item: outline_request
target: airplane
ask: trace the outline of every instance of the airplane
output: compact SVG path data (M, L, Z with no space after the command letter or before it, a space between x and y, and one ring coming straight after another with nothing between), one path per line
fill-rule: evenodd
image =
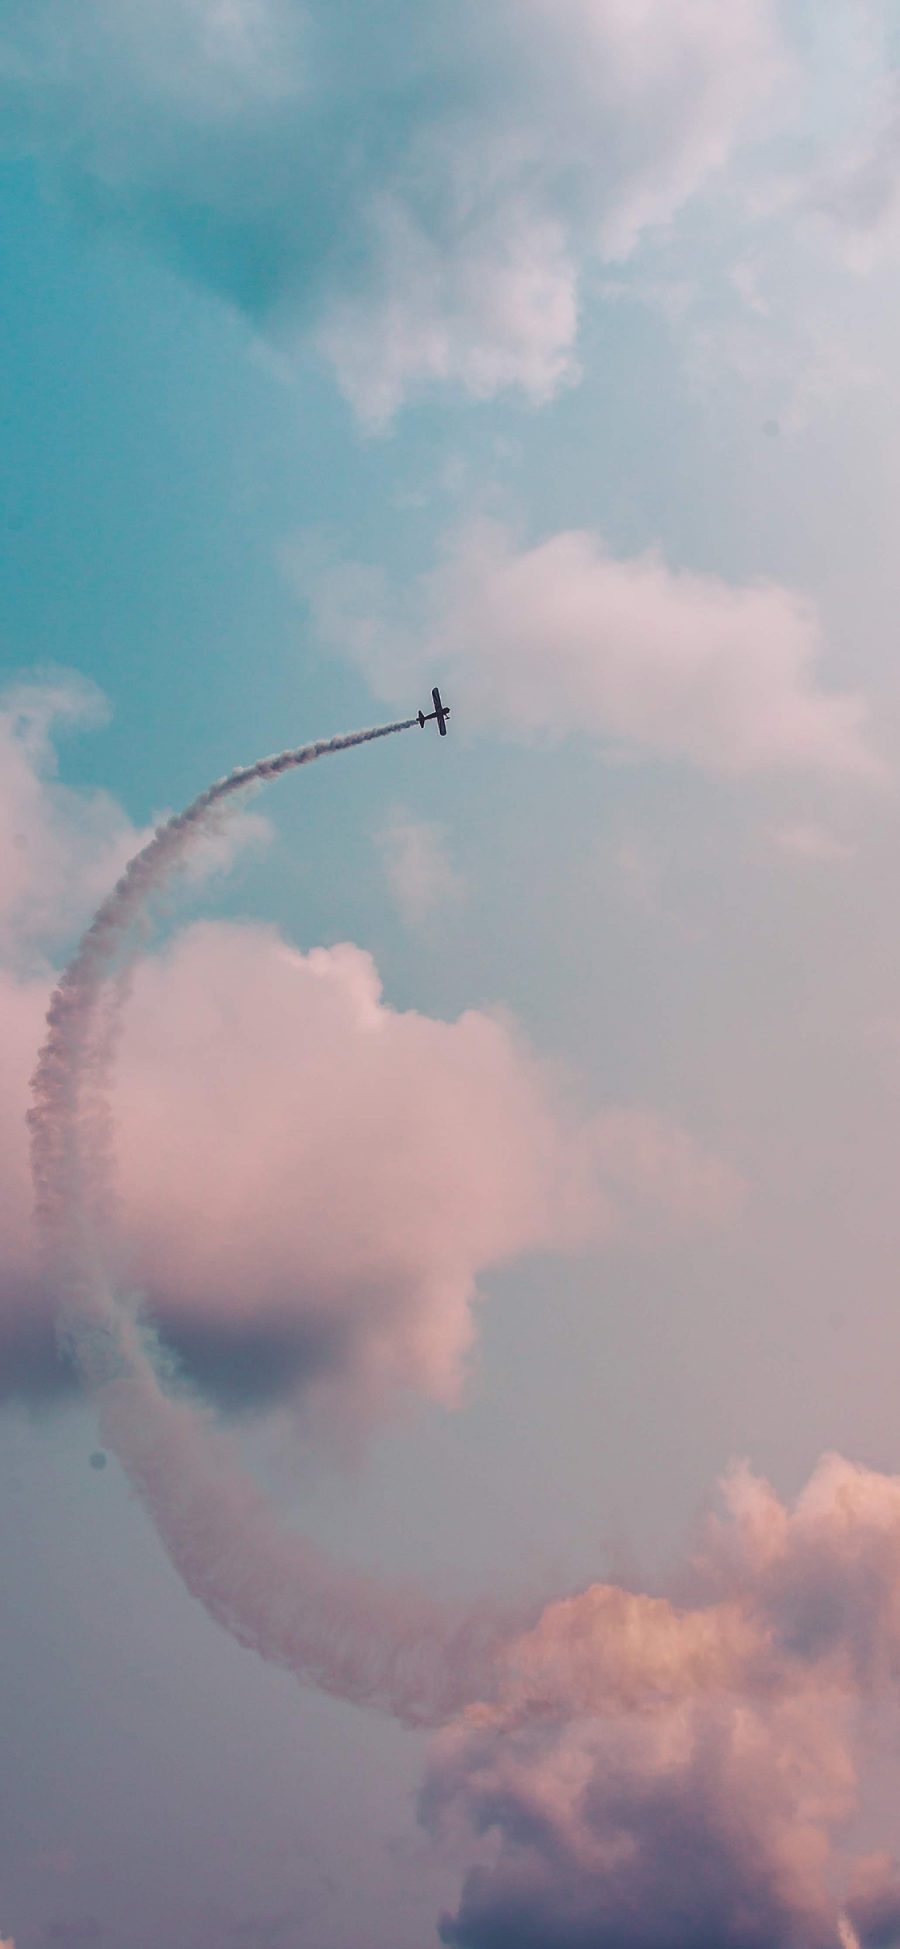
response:
M419 726L423 728L428 721L436 721L441 736L447 736L446 720L450 714L450 708L442 703L438 687L434 687L432 691L432 697L434 708L432 712L426 714L419 710L417 714Z

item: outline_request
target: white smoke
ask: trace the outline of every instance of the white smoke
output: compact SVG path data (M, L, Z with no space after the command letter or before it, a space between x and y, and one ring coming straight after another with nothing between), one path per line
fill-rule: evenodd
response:
M118 1302L114 1274L114 1194L107 1090L128 974L127 952L149 903L214 821L223 803L248 788L319 758L412 727L412 719L280 753L229 774L164 824L131 862L87 929L50 1002L47 1035L32 1082L32 1167L47 1271L56 1286L60 1335L97 1407L102 1439L117 1455L143 1499L174 1565L190 1590L238 1640L296 1675L348 1700L383 1705L408 1722L439 1724L473 1697L490 1695L497 1650L510 1627L482 1612L454 1616L405 1589L391 1591L337 1570L305 1541L278 1528L257 1488L241 1473L230 1449L199 1411L166 1395L133 1316Z

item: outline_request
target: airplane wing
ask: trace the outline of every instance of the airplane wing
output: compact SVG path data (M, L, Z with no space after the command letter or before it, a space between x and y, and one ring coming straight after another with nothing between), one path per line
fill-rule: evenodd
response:
M417 714L418 723L422 729L428 721L436 721L439 732L442 737L447 735L446 720L450 713L450 707L443 704L438 687L434 687L432 691L433 711L427 714L420 709Z

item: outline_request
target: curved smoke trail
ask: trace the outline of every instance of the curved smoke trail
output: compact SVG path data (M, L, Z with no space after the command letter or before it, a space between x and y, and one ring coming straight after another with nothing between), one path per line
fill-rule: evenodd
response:
M117 1019L127 987L127 951L152 895L165 884L226 802L247 788L329 755L411 728L416 718L292 749L231 772L161 826L131 862L96 914L57 985L47 1014L47 1033L32 1082L33 1106L29 1114L37 1213L48 1269L59 1297L59 1336L95 1402L104 1441L118 1456L147 1508L170 1558L190 1590L231 1634L269 1660L343 1699L384 1706L406 1722L437 1725L471 1699L491 1696L507 1628L483 1611L454 1616L418 1595L340 1571L305 1540L280 1528L256 1487L240 1472L230 1449L202 1412L165 1394L134 1317L117 1297L112 1247L113 1169L106 1090L114 1056Z

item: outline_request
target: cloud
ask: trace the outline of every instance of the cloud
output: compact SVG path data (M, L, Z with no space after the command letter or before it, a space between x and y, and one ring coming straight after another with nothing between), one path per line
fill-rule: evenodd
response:
M817 30L826 53L831 42L830 62L826 58L822 80L829 90L830 112L824 119L813 160L801 168L798 188L803 208L824 221L832 245L836 242L849 268L867 274L883 259L896 258L900 234L900 79L897 72L896 23L890 0L869 0L845 19L824 17Z
M234 1406L290 1394L314 1379L340 1381L354 1397L373 1401L401 1386L452 1396L472 1337L472 1308L481 1274L526 1252L586 1250L620 1228L702 1223L725 1216L738 1193L734 1176L664 1118L634 1110L589 1111L575 1101L562 1074L538 1057L507 1018L474 1010L449 1023L386 1005L371 956L350 945L299 953L272 927L205 924L191 927L138 967L126 1011L114 1105L125 1265L171 1355L218 1399ZM29 1079L42 1038L50 975L41 955L30 964L24 947L103 894L140 838L112 799L65 789L54 778L52 724L98 718L99 698L68 679L18 690L0 708L0 828L23 839L0 878L3 956L0 965L0 1227L0 1370L3 1392L41 1392L66 1382L55 1353L50 1299L36 1268L25 1121ZM431 838L396 816L390 841L408 909L419 914L437 875L442 899L453 885ZM227 863L237 841L232 825L198 844L198 872ZM435 1225L437 1209L452 1210L453 1224Z
M841 160L814 184L808 195L813 209L828 218L839 238L849 265L861 273L871 269L883 255L896 257L900 238L900 86L895 79L889 88L885 88L864 137L858 138Z
M93 686L67 672L34 682L17 685L0 694L0 946L6 952L31 948L48 937L59 937L90 905L102 886L115 876L135 843L135 831L113 800L101 792L75 792L57 783L53 733L101 725L107 715L103 698Z
M87 917L144 838L109 794L64 786L57 779L53 733L97 728L108 715L102 693L69 671L18 684L0 694L0 1072L0 1235L4 1239L0 1278L0 1392L57 1389L65 1380L55 1358L48 1298L37 1273L31 1223L32 1191L29 1177L25 1125L29 1077L42 1036L49 983L48 954ZM245 844L258 842L269 828L259 814L244 812L204 838L192 858L190 873L196 879L226 868Z
M350 945L300 954L272 928L206 924L193 927L136 974L122 1042L114 1110L128 1266L162 1335L198 1379L231 1405L289 1392L314 1378L339 1378L360 1395L379 1397L399 1385L452 1397L472 1335L471 1311L480 1274L525 1252L585 1250L621 1225L708 1221L729 1211L736 1181L678 1130L649 1113L616 1111L587 1116L506 1020L473 1010L449 1023L386 1006L371 957ZM9 1077L0 1211L8 1200L11 1225L6 1292L0 1310L8 1373L37 1363L50 1326L29 1281L26 1160L22 1130L26 1080L40 1031L43 992L10 983L0 998ZM436 1211L452 1212L452 1222L435 1225Z
M97 688L72 672L63 671L12 686L0 693L0 958L8 964L42 963L45 954L83 922L144 839L114 799L103 790L72 789L58 782L54 738L61 734L100 727L109 716L104 698ZM267 836L268 821L244 809L217 832L210 834L191 861L190 876L200 878L228 866L240 849Z
M462 0L451 20L410 0L375 9L347 0L168 0L151 7L90 0L63 17L51 0L36 0L0 33L0 102L6 127L98 221L127 226L189 273L220 292L282 346L311 341L322 351L363 420L382 424L411 392L447 381L480 398L511 385L540 402L572 375L583 266L628 255L648 228L666 223L725 160L764 101L784 58L773 0L601 0Z
M352 657L384 698L403 696L424 673L438 671L453 697L456 725L482 724L520 738L587 732L627 751L646 750L731 775L778 767L876 779L880 770L866 740L864 705L858 697L825 691L817 678L822 636L812 603L776 584L732 585L713 575L671 569L655 551L623 559L612 555L599 535L567 530L524 547L499 523L485 521L469 526L450 542L439 565L421 577L410 594L392 595L378 573L355 564L324 566L301 547L286 554L287 571L310 608L314 627L327 648Z
M844 1818L848 1794L842 1742L818 1700L763 1712L734 1701L658 1714L652 1719L556 1727L502 1742L471 1733L459 1751L447 1748L431 1777L432 1805L464 1796L467 1814L481 1832L494 1832L500 1839L499 1859L469 1872L458 1911L441 1922L440 1940L469 1949L677 1949L712 1943L723 1949L772 1949L773 1944L834 1945L834 1915L821 1877L827 1853L822 1835Z
M440 911L459 902L465 892L465 883L448 857L443 829L435 824L416 820L401 806L393 809L376 837L381 852L388 888L402 918L413 927L425 925Z
M900 1659L900 1478L884 1476L826 1456L791 1509L745 1468L735 1470L724 1487L724 1504L681 1582L682 1601L601 1585L554 1605L510 1653L507 1697L469 1712L436 1740L422 1799L422 1818L477 1854L456 1912L441 1921L443 1942L480 1949L692 1949L700 1941L725 1949L821 1949L855 1941L883 1949L900 1937L900 1875L893 1859L843 1852L849 1823L858 1803L860 1766L876 1743L875 1718L892 1708Z

